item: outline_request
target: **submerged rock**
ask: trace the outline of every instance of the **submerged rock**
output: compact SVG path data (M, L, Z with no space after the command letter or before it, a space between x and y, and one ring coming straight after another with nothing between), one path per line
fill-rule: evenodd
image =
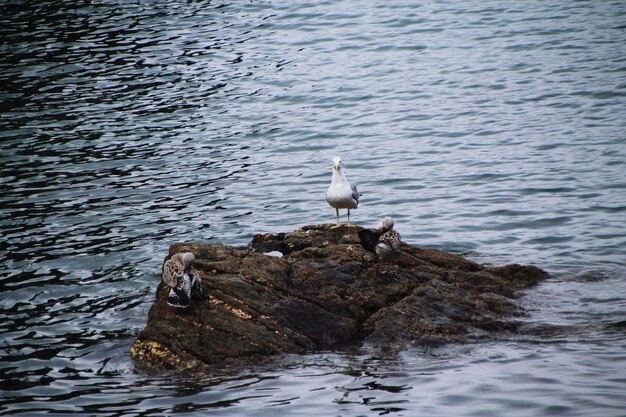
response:
M192 252L196 259L194 267L202 282L204 298L185 309L177 309L166 304L170 288L162 283L157 288L156 299L150 310L147 325L132 346L131 355L138 366L145 368L178 370L233 363L245 364L275 355L329 349L362 342L385 347L400 347L406 344L428 346L464 341L475 330L512 330L514 323L505 321L506 316L521 315L521 310L514 300L521 291L547 278L549 274L534 266L510 265L502 267L485 267L461 257L433 249L419 248L402 243L402 255L380 275L375 275L376 257L361 246L356 227L332 228L328 225L307 226L290 233L255 235L249 248L238 248L217 244L172 244L167 259L179 252Z

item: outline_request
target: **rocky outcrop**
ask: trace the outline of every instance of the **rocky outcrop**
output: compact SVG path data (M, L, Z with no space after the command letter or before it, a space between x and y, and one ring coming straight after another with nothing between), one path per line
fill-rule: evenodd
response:
M389 347L401 347L407 344L427 346L464 341L470 335L485 331L514 330L515 321L505 319L522 313L514 300L521 291L548 277L547 273L533 266L509 265L502 267L485 267L464 258L437 250L414 247L403 243L401 256L395 263L382 267L379 275L375 276L376 256L361 247L356 227L331 228L327 225L307 226L290 233L255 235L249 248L238 248L217 244L173 244L166 259L179 252L192 252L196 257L195 268L202 282L205 297L185 309L176 309L166 304L169 288L160 283L146 326L132 346L131 356L141 368L181 370L233 363L244 363L287 353L301 353L360 343Z

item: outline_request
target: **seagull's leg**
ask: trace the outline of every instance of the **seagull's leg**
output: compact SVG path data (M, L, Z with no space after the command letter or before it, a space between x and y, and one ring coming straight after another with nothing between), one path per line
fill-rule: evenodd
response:
M335 225L330 228L336 228L340 227L339 220L339 212L337 207L336 210L336 218L337 220L336 225Z
M350 224L350 209L346 210L348 211L348 219L347 226L352 226L354 225Z
M380 259L377 263L376 269L375 276L378 276L379 272L380 264Z

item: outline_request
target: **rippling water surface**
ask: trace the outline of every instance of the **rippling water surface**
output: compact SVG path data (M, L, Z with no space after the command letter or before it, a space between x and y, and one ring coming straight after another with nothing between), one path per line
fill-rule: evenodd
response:
M626 6L621 1L575 2L307 2L105 1L39 2L15 1L0 4L0 258L0 327L1 415L169 415L173 414L345 416L376 415L559 416L626 415L626 90ZM341 154L349 176L364 194L354 222L369 226L385 215L393 216L406 242L462 253L484 263L535 263L556 276L522 298L529 315L526 335L504 335L499 341L390 355L360 349L287 358L274 368L253 368L234 374L193 381L135 373L128 352L133 339L145 324L168 245L176 240L246 244L255 232L292 230L305 224L332 222L335 214L323 199L330 176L330 158Z

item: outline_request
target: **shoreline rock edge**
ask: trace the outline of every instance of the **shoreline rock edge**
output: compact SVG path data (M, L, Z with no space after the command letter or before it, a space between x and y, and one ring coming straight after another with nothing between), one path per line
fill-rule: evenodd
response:
M360 228L343 226L335 229L328 225L311 225L286 233L256 234L249 247L239 248L219 244L173 243L166 259L179 252L192 251L196 258L194 267L202 282L205 297L182 311L166 304L169 289L161 282L157 287L155 300L149 311L147 324L132 345L130 354L138 369L158 371L196 371L234 364L247 365L283 354L311 352L365 343L381 347L432 346L466 341L471 334L515 331L517 324L510 318L524 314L515 300L523 291L550 277L548 273L534 266L513 264L500 267L483 266L459 256L434 249L420 248L402 243L402 256L394 263L382 268L383 273L375 277L376 257L361 246L357 233Z

